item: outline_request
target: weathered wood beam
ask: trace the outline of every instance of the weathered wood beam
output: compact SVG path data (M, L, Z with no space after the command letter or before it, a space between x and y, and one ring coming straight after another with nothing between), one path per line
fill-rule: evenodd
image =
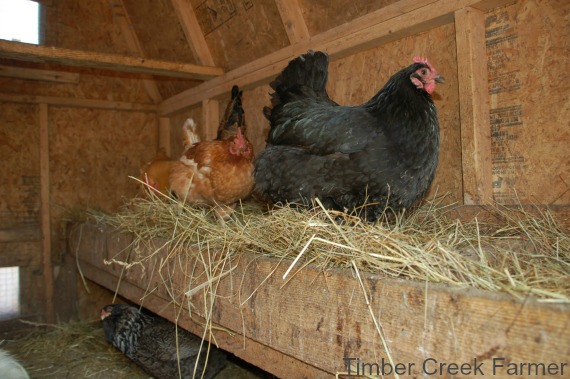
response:
M183 30L189 45L198 61L204 65L211 66L215 65L213 57L205 39L192 5L189 0L171 0L172 4L179 19Z
M302 9L299 0L274 0L277 6L286 32L290 42L293 45L309 40L310 36L306 23L303 17Z
M114 18L115 23L118 25L120 30L129 50L134 55L144 57L144 53L129 16L124 5L123 0L114 0L113 6ZM155 104L162 100L162 97L159 91L156 81L148 79L143 79L143 85L149 97Z
M231 263L232 273L210 283L217 291L211 322L223 328L212 328L215 338L223 348L280 377L289 378L301 377L295 368L277 364L279 355L284 359L291 358L315 369L309 377L332 377L344 368L343 357L361 358L366 364L388 359L371 314L376 317L395 362L414 363L413 373L401 377L422 376L422 362L429 358L444 362L483 362L484 372L490 375L494 358L505 358L512 362L566 362L570 338L570 305L542 303L532 298L516 299L509 295L408 280L392 279L369 273L361 273L362 286L350 270L330 270L325 273L319 268L309 266L291 274L289 281L281 279L291 262L240 254ZM192 260L195 252L176 254L158 247L165 245L163 240L149 241L149 258L144 261L144 268L137 265L123 272L123 266L104 264L112 259L127 260L131 239L128 235L96 226L82 225L81 237L75 232L70 238L71 251L81 251L79 258L84 273L89 278L150 309L173 321L177 316L172 310L173 302L187 308L191 303L193 315L203 317L205 312L204 295L201 291L185 297L184 292L212 279L201 270L202 264ZM270 363L249 346L250 341L267 346L274 354ZM193 331L197 329L188 318L188 309L183 309L177 322ZM506 370L502 369L494 377L509 378ZM436 362L430 362L431 370Z
M70 73L59 71L46 70L0 65L0 76L22 79L54 82L59 83L68 83L75 84L79 82L80 75L76 73Z
M55 320L54 295L54 286L51 241L50 185L49 154L49 131L48 108L48 104L39 104L39 111L40 147L40 184L41 182L40 199L41 230L42 238L42 270L45 295L46 322L52 324Z
M409 36L446 24L453 22L456 11L469 6L484 10L505 4L508 0L402 0L345 24L312 37L308 40L282 49L199 85L163 101L159 106L159 113L163 115L170 114L201 103L205 99L222 96L231 90L232 85L237 84L245 90L268 82L284 68L289 60L305 52L309 49L327 51L332 60Z
M151 104L143 104L104 100L88 99L71 98L48 96L24 95L19 95L4 93L0 93L0 102L29 103L44 103L53 106L61 106L81 108L88 108L114 110L142 112L156 112L158 106Z
M462 165L464 204L468 205L477 204L489 204L493 201L491 138L487 67L485 63L486 53L485 20L485 13L473 8L467 7L456 12L455 19L458 72L460 115L462 151Z
M170 62L134 57L74 50L54 47L37 46L23 43L0 40L0 58L6 58L24 61L41 62L53 62L70 66L95 68L134 73L202 80L207 80L221 75L225 72L221 68L183 63Z

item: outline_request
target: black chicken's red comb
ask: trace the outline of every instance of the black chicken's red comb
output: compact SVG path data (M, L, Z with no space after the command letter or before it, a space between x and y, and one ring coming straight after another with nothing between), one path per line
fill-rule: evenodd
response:
M436 72L435 68L430 64L427 58L424 58L417 56L413 58L413 62L416 63L422 63L427 65L431 71Z

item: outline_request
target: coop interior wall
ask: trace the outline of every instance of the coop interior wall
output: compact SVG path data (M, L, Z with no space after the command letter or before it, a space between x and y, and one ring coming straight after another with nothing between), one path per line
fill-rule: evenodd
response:
M494 201L507 204L520 203L570 205L570 158L568 154L570 107L564 81L558 78L570 67L570 30L566 26L570 5L564 1L520 0L486 13L487 57L480 57L488 70L492 144L492 181ZM159 116L152 112L50 106L48 111L49 129L49 182L52 262L56 268L69 268L65 226L72 215L83 209L95 207L112 213L140 190L130 176L137 176L141 166L155 155L159 142L158 130ZM438 88L434 97L440 116L442 146L437 174L429 196L446 195L445 202L462 204L463 198L461 135L455 27L450 23L419 34L391 42L331 62L328 89L330 97L341 104L357 104L369 99L396 70L409 64L415 55L427 56L447 81ZM0 265L21 267L22 314L41 319L43 310L40 239L40 145L38 104L1 101L0 106L0 225L3 230L11 229L0 241ZM62 1L41 1L45 8L45 44L66 48L144 57L199 64L199 59L189 47L171 2L145 2L126 0L110 3L102 0L88 2ZM269 0L204 2L191 0L216 65L228 71L290 45L276 2ZM179 80L41 63L14 62L0 59L0 64L54 70L79 76L76 83L57 83L0 76L0 93L100 100L154 105L156 101L149 94L142 79L155 81L162 101L199 83L192 80ZM318 34L395 2L391 1L334 2L298 0L310 35ZM263 84L246 90L243 98L249 136L257 155L264 147L269 126L261 111L269 103L270 86ZM197 106L169 115L171 156L176 157L182 152L180 127L189 116L198 123L200 136L204 137L217 127L204 124L201 107ZM140 43L141 49L137 54L126 41L125 19L129 22ZM220 118L228 98L228 94L218 98ZM206 3L221 16L214 21L204 7ZM79 296L85 296L82 283L77 279Z

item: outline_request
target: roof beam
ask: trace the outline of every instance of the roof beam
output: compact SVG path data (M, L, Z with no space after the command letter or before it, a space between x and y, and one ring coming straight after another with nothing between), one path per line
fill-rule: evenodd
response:
M302 14L301 5L298 0L274 0L277 6L286 32L290 42L293 45L307 41L310 37L309 31Z
M191 3L189 0L171 0L172 4L179 19L187 41L190 47L200 64L210 66L214 66L214 60L206 41Z
M69 66L94 68L125 72L201 80L207 80L222 75L224 72L222 68L182 63L170 62L126 56L74 50L61 48L40 46L16 42L0 40L0 58L14 59L22 61L43 62L53 62Z

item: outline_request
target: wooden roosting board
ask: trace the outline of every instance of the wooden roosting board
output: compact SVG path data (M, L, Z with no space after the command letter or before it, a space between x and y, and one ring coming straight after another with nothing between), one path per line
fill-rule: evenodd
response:
M358 358L367 363L390 362L373 319L378 323L394 363L412 364L412 370L402 377L422 376L424 361L430 374L440 363L477 364L484 374L499 378L510 377L505 370L509 363L520 364L555 364L567 363L570 355L570 306L541 303L529 298L520 300L504 295L403 280L381 278L376 275L361 273L362 285L351 270L323 272L307 266L297 273L293 272L286 282L282 278L290 263L242 254L227 265L221 278L212 282L217 287L211 320L214 325L213 338L207 337L234 354L282 378L325 378L346 371L343 358ZM113 261L129 261L131 235L87 224L77 226L70 236L70 248L77 254L81 270L86 277L151 310L199 335L205 333L201 323L205 318L211 295L199 290L189 297L184 294L189 290L199 288L206 280L198 264L187 254L176 254L161 248L165 241L152 241L148 248L159 251L151 259L127 269ZM192 308L193 321L189 318L188 305ZM519 373L519 377L529 376L526 372ZM445 371L440 377L450 377ZM493 361L497 369L493 374Z

